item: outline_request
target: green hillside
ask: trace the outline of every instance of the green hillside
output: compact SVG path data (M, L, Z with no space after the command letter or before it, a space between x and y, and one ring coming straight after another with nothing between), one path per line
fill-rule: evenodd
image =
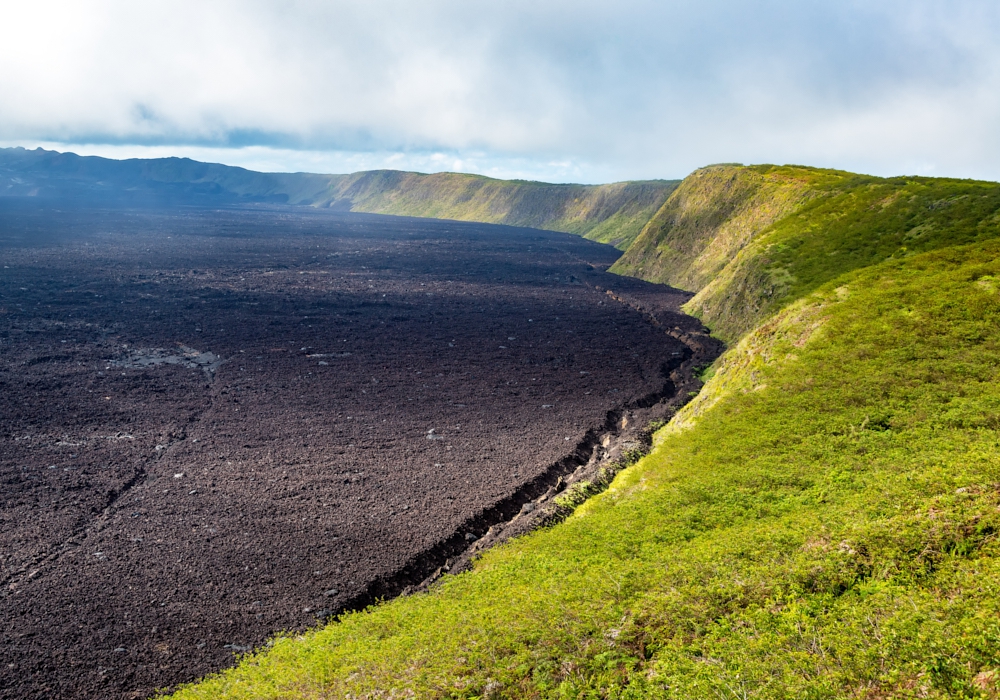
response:
M702 318L720 337L735 340L785 304L845 272L895 257L996 237L1000 219L1000 188L994 183L932 178L878 178L835 171L791 166L715 166L695 172L670 197L611 271L672 285L698 293L686 310Z
M333 176L328 193L314 201L314 205L372 213L452 219L538 228L574 233L590 239L626 248L664 202L677 183L670 181L639 181L590 186L584 185L556 185L536 182L498 180L481 176L452 173L424 174L395 171L370 171L343 176Z
M995 698L1000 695L1000 184L912 178L886 180L804 168L718 166L686 179L623 259L621 268L659 279L682 280L699 293L691 307L733 341L700 394L657 434L653 451L562 523L485 553L472 572L451 577L431 590L359 612L305 635L282 637L232 670L177 692L176 699L209 698Z
M752 168L724 165L704 168L687 177L643 229L641 234L618 263L616 269L621 273L690 290L700 289L717 276L734 256L763 230L795 209L813 195L813 184L820 172L814 170L779 168Z

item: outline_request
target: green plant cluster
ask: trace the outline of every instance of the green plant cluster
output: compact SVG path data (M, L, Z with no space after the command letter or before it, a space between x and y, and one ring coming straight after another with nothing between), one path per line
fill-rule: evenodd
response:
M620 458L606 464L599 469L593 479L580 481L572 484L554 499L556 507L555 513L546 524L550 525L565 519L590 498L603 492L611 485L619 472L637 463L648 451L644 446L636 445L624 450ZM649 426L650 432L663 426L655 422Z
M769 225L734 256L736 262L759 243L757 272L785 269L782 291L754 313L748 332L730 327L736 343L711 369L704 391L656 434L654 449L561 523L484 553L471 572L448 578L430 591L378 605L303 635L278 637L267 649L245 657L237 668L182 689L174 698L674 698L1000 698L1000 246L994 202L999 185L928 180L884 181L819 171L819 186L794 213Z

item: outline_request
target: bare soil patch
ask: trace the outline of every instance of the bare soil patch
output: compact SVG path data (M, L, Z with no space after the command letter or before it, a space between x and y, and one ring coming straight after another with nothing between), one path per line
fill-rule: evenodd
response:
M387 585L418 581L460 542L475 543L494 518L508 515L559 464L587 445L625 405L656 404L678 391L670 373L689 360L700 324L677 311L686 293L606 274L618 251L566 234L486 225L273 208L175 211L63 209L47 204L4 202L0 212L0 698L137 698L224 667L280 630L299 630Z

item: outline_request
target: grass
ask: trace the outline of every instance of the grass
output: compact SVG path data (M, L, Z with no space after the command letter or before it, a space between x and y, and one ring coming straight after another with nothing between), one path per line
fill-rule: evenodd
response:
M685 310L702 318L718 336L732 343L787 304L839 275L886 260L979 240L988 240L1000 236L1000 184L938 178L881 178L799 166L714 166L696 172L679 186L611 270L697 292Z
M467 174L453 173L424 174L395 171L371 171L331 178L328 193L314 201L314 205L347 208L353 211L408 216L430 217L531 227L568 232L626 249L679 183L671 181L643 181L596 185L560 185L522 181L507 181Z
M449 578L431 591L357 612L305 635L280 637L236 668L180 690L174 698L789 698L1000 698L1000 246L984 184L921 180L859 182L812 196L798 221L769 223L766 264L789 270L783 293L709 372L704 391L656 436L655 449L562 523L485 553L472 572ZM954 203L926 208L945 193Z
M847 272L892 258L901 258L939 248L995 238L1000 234L1000 187L996 183L926 178L878 178L854 176L815 187L811 199L790 215L765 228L689 303L687 310L705 319L718 334L729 340L736 339L791 300L797 299L829 280Z
M823 181L840 180L841 173L806 168L716 165L698 170L682 182L656 214L645 226L612 271L690 290L699 290L717 276L730 262L736 253L748 244L758 233L796 209L815 195L814 188Z

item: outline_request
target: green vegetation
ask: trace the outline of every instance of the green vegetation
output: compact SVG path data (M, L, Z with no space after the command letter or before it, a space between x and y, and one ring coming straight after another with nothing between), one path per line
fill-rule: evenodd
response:
M878 178L835 171L791 166L716 166L693 173L672 195L612 270L698 292L686 310L702 318L720 337L732 342L778 309L841 274L891 258L994 237L1000 233L1000 188L995 183L929 178Z
M424 174L395 171L370 171L343 176L333 176L328 193L314 201L314 205L374 213L452 219L538 228L574 233L596 241L613 244L623 249L631 243L678 183L669 181L640 181L591 186L579 185L557 185L535 182L498 180L481 176L452 173Z
M655 449L561 523L485 553L472 572L449 578L431 591L371 608L299 637L281 637L235 669L178 691L175 698L749 698L999 698L1000 686L1000 185L928 179L877 179L803 168L757 167L699 176L718 190L701 194L687 181L664 206L681 215L655 219L667 236L678 221L688 237L666 240L662 264L630 256L625 264L698 282L695 308L736 343L709 371L702 393L656 434Z
M719 165L701 169L685 179L645 227L614 269L620 273L691 290L701 289L730 263L735 255L763 230L795 209L811 196L810 185L816 171Z

